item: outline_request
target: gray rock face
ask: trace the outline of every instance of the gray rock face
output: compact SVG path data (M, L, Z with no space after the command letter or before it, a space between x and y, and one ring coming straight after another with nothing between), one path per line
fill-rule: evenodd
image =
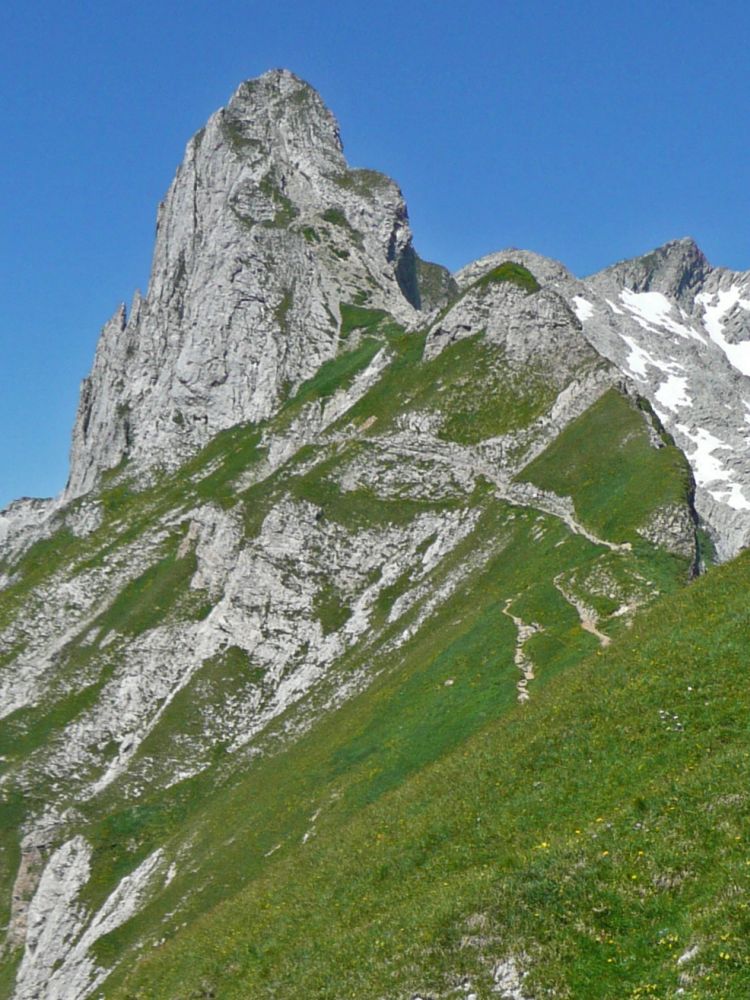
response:
M12 503L0 512L0 559L10 562L14 560L43 533L44 527L51 515L55 506L54 500L23 498ZM8 583L10 578L0 571L0 590Z
M448 344L483 331L486 340L503 346L508 364L517 369L530 368L547 373L561 389L571 374L587 361L600 360L581 332L581 324L563 297L551 289L543 289L532 295L511 282L501 281L475 285L467 290L446 315L435 322L429 330L425 350L425 358L436 357Z
M492 254L462 269L454 276L462 289L502 262L512 260L529 267L547 292L558 292L575 311L588 342L619 369L650 402L664 427L690 460L696 482L696 508L713 537L719 558L728 559L750 543L750 450L747 443L750 418L750 274L712 267L692 240L678 240L634 260L621 262L591 277L579 281L559 263L528 252L512 250Z
M269 416L281 398L337 353L341 301L385 309L406 324L414 319L415 260L405 205L398 187L381 173L347 168L335 119L310 87L287 71L274 71L244 85L188 144L185 157L158 215L156 246L147 296L136 295L128 315L122 306L102 331L92 372L84 382L73 439L67 499L89 491L101 473L127 460L135 471L155 466L173 467L224 428Z
M711 267L692 241L681 239L637 260L616 265L587 280L573 298L586 334L595 347L628 374L651 403L664 426L689 459L696 479L696 507L714 536L720 558L729 558L750 542L750 453L748 449L748 416L750 412L750 275Z

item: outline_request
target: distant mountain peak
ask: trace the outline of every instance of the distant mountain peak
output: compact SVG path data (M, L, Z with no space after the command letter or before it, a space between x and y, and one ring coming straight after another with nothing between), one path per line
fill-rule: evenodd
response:
M635 292L657 291L674 298L682 304L692 305L693 296L713 268L693 238L686 237L668 242L643 255L617 263L601 273L616 275L622 285Z

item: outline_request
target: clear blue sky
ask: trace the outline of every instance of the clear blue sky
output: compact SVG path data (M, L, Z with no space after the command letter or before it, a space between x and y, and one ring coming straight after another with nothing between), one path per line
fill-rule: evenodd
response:
M491 250L514 244L560 258L581 275L679 236L693 235L714 263L750 269L749 101L750 93L750 6L739 2L535 2L410 0L367 2L196 0L117 0L5 0L0 7L0 261L0 506L19 495L49 495L62 489L80 379L88 372L99 329L119 303L147 284L156 210L190 137L243 79L285 65L312 83L337 115L350 163L384 170L399 182L407 198L419 253L454 268Z

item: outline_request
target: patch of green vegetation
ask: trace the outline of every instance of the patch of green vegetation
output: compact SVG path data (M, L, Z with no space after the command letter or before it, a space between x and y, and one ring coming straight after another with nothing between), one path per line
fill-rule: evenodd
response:
M19 789L6 785L0 794L0 885L9 890L0 894L0 921L5 928L10 917L11 901L12 896L10 891L17 873L21 855L18 831L27 815L29 807L29 797ZM0 985L4 984L3 976L9 975L20 955L16 954L10 955L4 948L4 954L0 954ZM13 991L9 990L6 995L11 996Z
M328 398L338 390L347 388L358 374L365 370L382 346L382 342L368 336L354 349L340 354L322 365L313 377L304 382L289 401L276 422L280 426L287 424L305 405L317 400Z
M33 589L57 570L68 563L80 547L78 538L66 528L61 528L52 535L35 543L12 567L15 582L4 589L0 598L0 625L6 624L18 610Z
M221 129L223 134L230 146L236 154L243 155L250 149L258 145L257 141L246 135L241 122L230 118L226 114L222 117L221 124Z
M239 223L246 229L251 229L256 225L257 221L255 218L248 215L237 206L234 204L230 203L230 210Z
M350 224L342 209L336 208L329 208L323 213L322 218L326 221L334 225L347 229L351 228Z
M275 318L279 328L282 333L286 333L288 329L287 322L288 315L293 305L293 292L287 288L284 293L280 302L274 311Z
M237 502L236 479L246 470L265 456L265 449L261 447L262 429L257 425L250 424L238 426L219 433L194 460L183 467L182 481L190 477L192 469L200 470L207 467L211 470L196 481L194 487L196 496L203 501L212 500L225 507L231 507Z
M286 194L281 190L273 173L268 173L261 180L259 184L259 190L275 204L276 212L273 219L263 221L262 226L269 228L287 228L298 215L298 211Z
M386 175L369 169L351 169L344 172L330 175L332 180L343 189L350 190L364 196L371 196L376 189L390 186L392 182Z
M301 108L305 108L312 104L314 93L310 88L304 85L294 91L287 99L291 104Z
M460 341L446 349L448 365L442 363L438 396L440 410L446 415L439 436L465 444L472 444L526 426L549 409L557 395L557 389L546 375L529 367L519 372L507 366L503 349L480 339L481 335Z
M652 448L642 414L625 396L612 388L584 414L569 425L545 452L523 470L519 478L564 496L572 496L577 514L583 523L604 537L619 542L643 543L637 531L659 507L675 503L686 504L692 489L692 475L684 455L674 446Z
M406 333L395 324L378 327L378 334L385 337L388 345L393 354L393 360L376 384L353 406L339 422L341 426L350 422L360 423L375 415L378 422L373 431L378 432L395 418L401 404L413 397L419 384L423 379L419 365L424 349L426 333Z
M655 430L663 443L668 446L675 446L675 442L672 436L666 431L649 401L645 397L639 396L636 399L636 406L645 413L648 421Z
M23 952L21 948L13 949L7 948L0 957L0 995L9 997L13 995L15 986L18 966L22 959Z
M277 825L266 842L289 845L244 888L214 907L164 945L123 966L103 992L114 999L182 995L197 984L223 998L356 996L363 999L444 991L467 975L477 993L490 992L493 965L512 956L526 972L525 993L600 999L673 995L686 968L694 997L744 997L750 960L750 919L743 901L750 886L745 837L750 810L743 779L750 754L745 639L750 622L747 600L750 558L746 555L658 605L617 641L534 689L529 703L500 710L487 695L502 674L491 652L504 642L509 656L514 638L508 618L483 607L467 609L477 634L452 647L438 627L437 644L452 661L414 675L401 700L386 678L368 693L369 710L390 708L391 736L345 706L335 720L355 737L344 745L331 742L333 719L300 741L298 752L276 758L275 796L285 809L287 780L327 768L335 781L351 776L366 804L345 819L339 802L319 793L308 800L310 810L324 805L306 844ZM452 698L468 696L479 677L476 702L485 704L484 720L437 757L429 753L412 769L414 753L472 713ZM407 763L406 772L389 780L384 765L389 753ZM694 963L677 964L677 958L696 945L700 952ZM428 691L433 707L428 715L421 700Z
M320 242L320 236L317 231L317 230L310 226L306 226L301 230L306 242L313 244Z
M0 769L4 771L21 759L50 740L53 735L61 732L63 728L94 705L101 691L105 678L104 674L100 679L68 693L47 705L37 705L20 709L4 719L0 739L0 755L3 759ZM75 664L80 667L82 658L80 650L76 650Z
M696 531L697 554L698 558L697 560L699 567L704 570L718 563L718 558L714 541L711 535L704 525L699 525Z
M447 500L440 503L403 498L395 499L384 499L371 490L363 488L342 492L335 478L342 458L352 458L356 453L355 446L349 446L346 450L320 462L308 472L289 481L288 486L291 495L300 500L305 500L321 508L322 516L343 526L352 531L370 527L381 527L391 524L396 525L410 523L418 514L440 510L457 509L461 501Z
M180 251L174 273L173 284L177 289L182 284L186 276L187 271L184 251Z
M375 605L376 610L383 620L387 618L399 597L408 592L413 583L411 570L406 570L389 585L381 589L378 594Z
M339 307L341 318L340 336L345 339L355 330L372 330L377 329L381 322L387 318L388 314L383 309L372 309L357 305L341 303Z
M138 635L163 623L180 600L189 594L188 585L196 570L196 562L194 552L179 558L177 551L172 551L121 590L111 605L96 621L102 636L113 630L131 636Z
M415 262L420 305L423 310L427 311L448 306L457 299L460 293L458 286L448 270L441 265L423 260L417 256Z
M491 284L500 283L512 283L530 294L540 290L540 286L534 275L523 265L510 261L505 261L479 278L472 287L484 287Z
M314 603L314 613L320 622L324 637L330 635L344 626L351 616L351 610L334 583L330 581L325 581L316 592Z
M362 234L352 226L342 208L336 207L332 207L323 211L322 219L332 225L347 232L357 246L362 246ZM339 251L339 253L344 252L348 258L349 255L348 251ZM337 253L337 248L332 248L333 252Z
M421 361L425 334L402 334L393 329L388 340L395 357L376 385L350 409L340 423L361 422L373 417L377 418L367 433L382 434L398 416L413 411L429 411L443 417L439 437L465 444L471 444L526 426L547 410L556 397L556 391L545 374L529 369L520 374L507 365L502 347L483 340L482 333L451 343L436 358ZM376 311L362 310L365 318Z

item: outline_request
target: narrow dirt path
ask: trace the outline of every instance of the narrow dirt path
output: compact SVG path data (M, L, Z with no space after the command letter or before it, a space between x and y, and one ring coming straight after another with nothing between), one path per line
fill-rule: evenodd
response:
M506 602L502 612L513 621L517 631L517 638L514 661L521 674L521 679L517 682L518 702L524 702L529 699L528 684L535 677L534 668L534 663L524 650L525 643L534 635L544 630L537 622L525 623L521 618L514 615L509 610L511 605L516 598L509 598Z
M459 468L473 478L481 475L494 485L498 498L519 506L530 507L562 520L571 531L584 537L593 544L607 548L611 551L623 553L632 551L631 542L617 543L600 537L580 523L576 515L572 499L540 488L528 482L518 482L513 478L520 470L516 468L502 468L484 458L476 448L442 441L429 432L421 432L417 435L402 432L374 443L381 452L400 457L426 459L438 465L447 465L454 469Z
M579 617L581 627L597 638L603 648L611 644L611 638L598 629L599 618L594 610L588 606L571 592L565 589L561 582L562 573L552 580L556 588L566 601L574 607Z

